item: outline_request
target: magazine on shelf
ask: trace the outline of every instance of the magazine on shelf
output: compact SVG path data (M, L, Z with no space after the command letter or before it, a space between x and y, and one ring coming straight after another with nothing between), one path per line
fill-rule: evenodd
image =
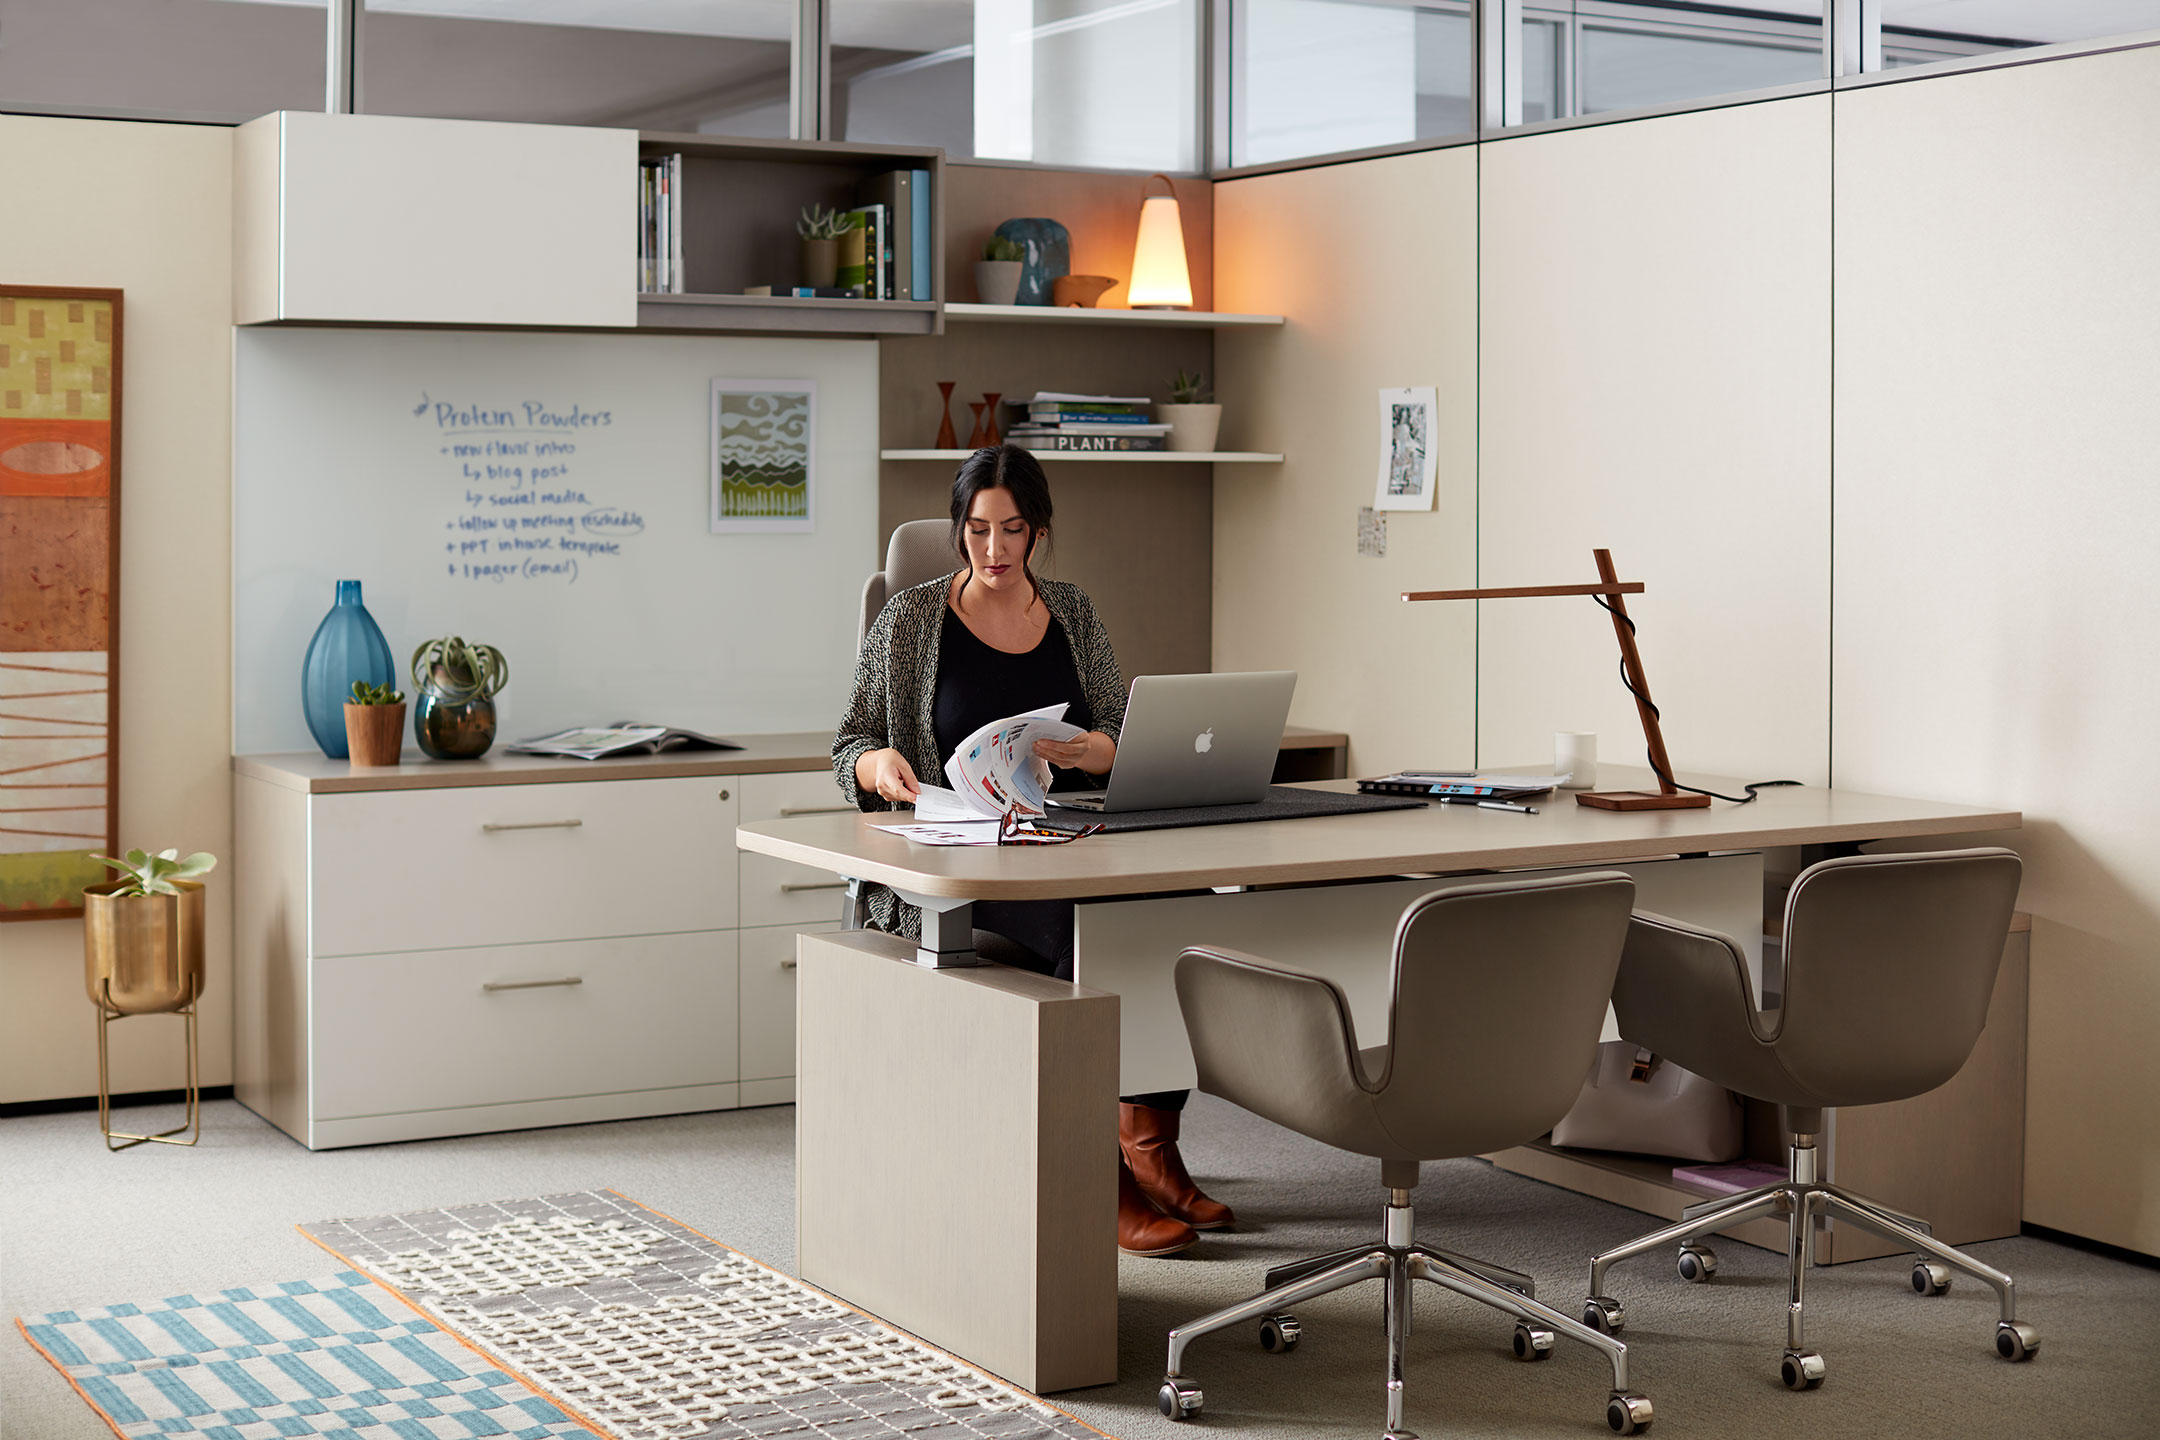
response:
M685 729L619 722L609 726L574 728L506 745L508 752L592 759L635 753L656 754L672 748L742 750L739 744Z

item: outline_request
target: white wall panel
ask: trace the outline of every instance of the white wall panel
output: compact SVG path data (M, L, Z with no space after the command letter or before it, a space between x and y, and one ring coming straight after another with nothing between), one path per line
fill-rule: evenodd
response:
M1829 98L1813 97L1513 139L1481 147L1479 585L1594 582L1593 547L1611 548L1623 579L1646 581L1648 594L1629 600L1673 762L1683 772L1823 781L1828 765L1829 396ZM1554 730L1595 731L1604 761L1643 764L1640 724L1619 679L1613 626L1589 599L1482 601L1479 618L1479 757L1487 765L1551 759Z
M1474 618L1469 607L1406 606L1402 590L1473 584L1476 513L1476 155L1466 147L1228 182L1215 187L1216 305L1221 310L1286 314L1280 333L1218 332L1216 343L1224 447L1284 452L1284 465L1226 467L1215 485L1213 659L1216 670L1290 667L1300 672L1293 722L1348 730L1354 774L1408 765L1470 764L1473 744ZM1392 513L1384 560L1356 554L1358 509L1373 504L1379 455L1377 390L1426 384L1439 391L1437 511Z
M1842 786L2022 807L2028 828L2011 838L2028 860L2022 905L2033 913L2025 1213L2031 1222L2160 1253L2160 1046L2160 773L2149 763L2160 700L2160 595L2152 557L2160 528L2160 268L2160 191L2151 180L2160 145L2160 48L1850 91L1837 99L1835 780Z

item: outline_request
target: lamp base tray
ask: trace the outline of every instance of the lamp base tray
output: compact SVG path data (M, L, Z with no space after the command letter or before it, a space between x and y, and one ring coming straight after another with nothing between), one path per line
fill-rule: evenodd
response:
M1621 791L1599 792L1584 791L1576 794L1576 803L1586 807L1618 811L1706 808L1711 804L1711 796L1686 793L1668 794L1644 791Z

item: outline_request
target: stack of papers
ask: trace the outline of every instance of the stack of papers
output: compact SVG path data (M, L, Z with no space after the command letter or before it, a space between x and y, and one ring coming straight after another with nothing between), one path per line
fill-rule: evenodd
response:
M1513 800L1546 793L1572 778L1571 774L1551 775L1491 773L1457 774L1409 771L1357 782L1359 791L1369 793L1475 797L1484 799Z

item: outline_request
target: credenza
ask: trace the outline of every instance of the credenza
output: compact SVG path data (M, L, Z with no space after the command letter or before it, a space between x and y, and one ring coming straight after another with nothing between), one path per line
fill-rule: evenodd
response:
M846 808L831 777L827 732L740 737L745 748L587 761L498 754L467 762L418 760L372 770L306 753L234 757L235 1097L312 1149L569 1123L793 1102L796 935L838 928L844 884L830 873L735 849L735 825Z

